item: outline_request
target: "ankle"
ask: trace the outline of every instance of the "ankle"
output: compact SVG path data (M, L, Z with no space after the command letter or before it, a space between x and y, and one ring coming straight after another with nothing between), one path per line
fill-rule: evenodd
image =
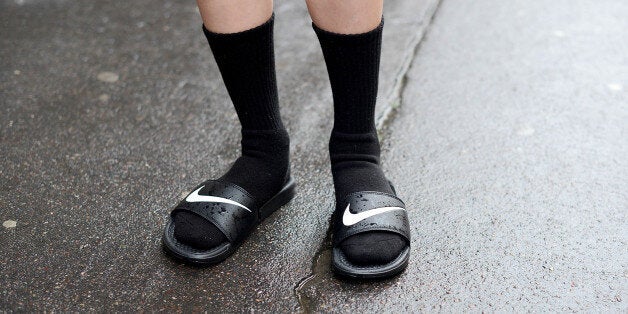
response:
M373 164L378 165L380 160L380 147L378 138L376 132L360 133L347 133L339 132L334 130L330 138L329 147L330 158L332 165L348 161L357 161L373 163Z
M330 139L329 149L337 201L340 200L350 193L361 191L377 191L392 194L392 190L379 164L380 158L380 147L376 132L351 134L334 131Z
M289 174L289 138L287 133L284 129L274 130L248 130L242 129L242 154L233 164L229 171L223 175L220 179L238 185L246 190L256 198L261 201L265 201L270 197L278 192L284 185Z

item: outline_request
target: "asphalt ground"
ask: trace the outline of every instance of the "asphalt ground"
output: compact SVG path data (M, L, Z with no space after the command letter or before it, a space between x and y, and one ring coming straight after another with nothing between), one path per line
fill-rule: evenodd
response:
M108 2L26 1L1 2L0 72L1 114L0 262L0 309L28 311L46 310L286 312L295 311L328 312L476 312L547 311L626 312L628 283L628 119L628 3L621 1L477 1L443 0L427 29L436 1L387 1L378 116L383 147L383 167L408 206L412 225L412 257L407 272L391 280L367 283L338 280L329 271L329 245L325 237L334 201L326 147L331 124L331 96L323 61L303 3L277 1L276 50L282 112L292 138L293 172L300 186L297 198L267 220L228 261L212 268L192 268L173 261L161 253L159 238L166 214L197 182L220 175L239 154L237 120L203 37L194 3L134 1L129 3Z
M342 282L331 277L327 266L329 255L325 249L319 256L318 273L303 290L311 309L315 312L562 312L602 312L625 313L628 309L628 57L628 3L621 1L463 1L443 0L408 72L400 107L383 133L383 162L385 170L408 205L412 227L412 257L408 270L398 278L377 284Z
M0 108L1 171L0 206L0 283L0 309L23 311L57 310L62 311L183 311L198 310L239 312L304 310L296 286L310 276L314 256L323 244L333 206L333 190L326 147L332 124L331 94L324 62L303 1L276 1L276 58L282 115L292 138L292 171L299 185L299 195L258 229L233 257L216 267L201 269L188 267L163 256L159 239L167 215L177 201L201 181L221 175L239 154L239 124L201 29L201 24L194 1L97 1L85 2L22 0L0 2ZM382 126L393 105L398 105L405 74L438 1L387 2L378 119Z

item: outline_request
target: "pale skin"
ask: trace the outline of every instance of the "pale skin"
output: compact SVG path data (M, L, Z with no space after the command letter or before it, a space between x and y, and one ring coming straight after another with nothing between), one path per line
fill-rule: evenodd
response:
M355 34L367 32L374 29L380 24L383 10L383 0L306 0L309 13L315 25L324 30L342 34ZM262 24L271 17L273 10L273 0L196 0L205 26L209 30L216 33L235 33L250 29Z

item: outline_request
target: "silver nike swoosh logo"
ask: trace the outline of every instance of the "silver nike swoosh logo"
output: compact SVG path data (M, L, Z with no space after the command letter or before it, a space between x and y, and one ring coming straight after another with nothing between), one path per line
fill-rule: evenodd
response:
M401 207L382 207L373 209L355 214L350 213L350 205L349 203L344 212L343 216L342 221L345 226L350 226L370 217L381 214L387 212L397 210L406 210Z
M250 212L251 212L251 210L245 206L239 203L232 200L220 197L204 195L198 195L199 191L205 186L202 186L187 196L185 200L188 202L214 202L230 204L240 207Z

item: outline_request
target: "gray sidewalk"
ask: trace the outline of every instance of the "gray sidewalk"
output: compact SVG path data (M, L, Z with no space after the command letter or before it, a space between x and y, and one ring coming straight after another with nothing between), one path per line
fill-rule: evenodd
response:
M628 75L627 4L622 1L443 1L428 28L439 1L387 1L378 118L381 126L384 169L409 207L413 230L412 257L408 270L398 278L376 283L343 282L331 276L326 231L334 202L326 145L331 126L331 94L321 53L302 1L276 1L276 53L282 113L292 138L292 169L300 188L296 199L268 219L228 261L211 268L190 268L162 254L159 239L166 214L186 192L202 180L220 175L238 155L239 125L202 33L194 2L146 1L0 1L0 154L0 284L0 310L104 310L268 312L312 311L316 312L497 311L627 311L628 283Z

